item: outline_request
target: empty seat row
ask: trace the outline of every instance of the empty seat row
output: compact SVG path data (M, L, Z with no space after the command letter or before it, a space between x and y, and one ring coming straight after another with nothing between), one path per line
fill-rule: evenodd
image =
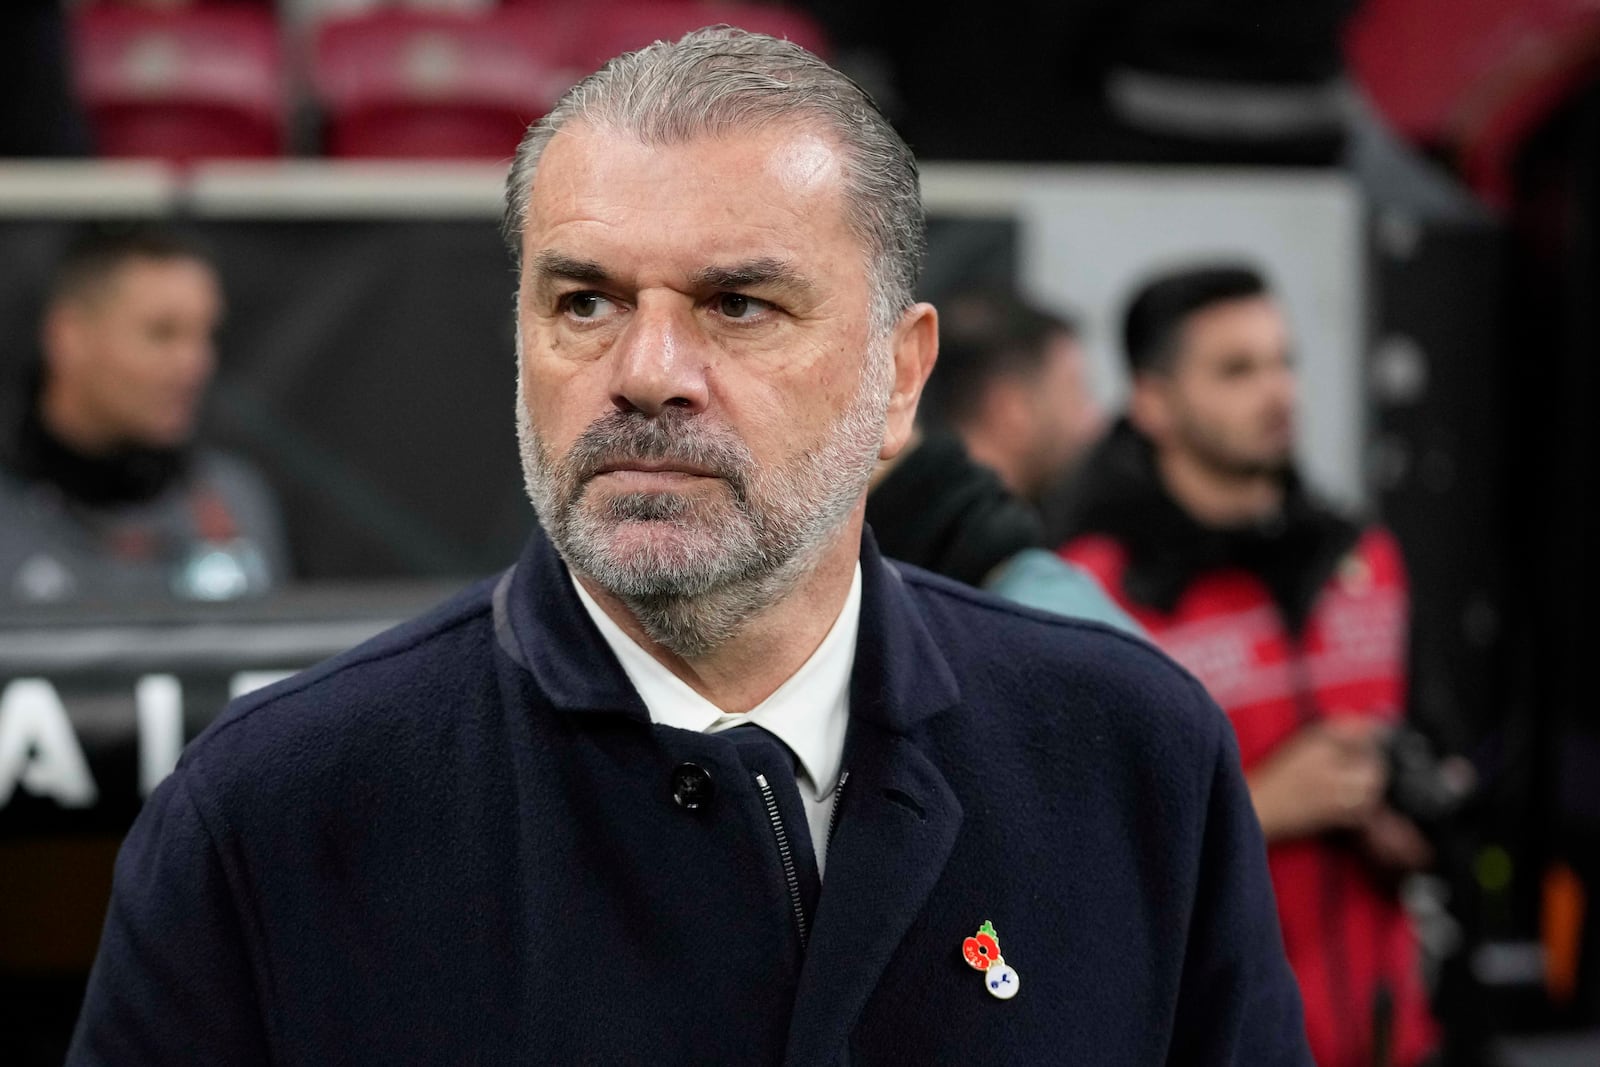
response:
M72 27L76 84L101 155L163 158L181 163L200 158L279 156L289 150L291 108L305 93L321 115L323 152L339 157L504 159L510 156L527 125L544 114L566 88L611 56L706 25L725 23L782 36L825 54L827 42L814 22L800 12L763 5L678 0L595 0L575 3L522 3L470 13L395 8L324 20L311 29L308 41L289 41L269 8L228 3L166 9L88 4L75 10Z

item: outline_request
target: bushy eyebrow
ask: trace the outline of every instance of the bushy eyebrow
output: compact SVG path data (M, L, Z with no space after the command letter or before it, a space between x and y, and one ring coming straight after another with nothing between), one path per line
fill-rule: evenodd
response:
M792 267L787 261L770 257L763 257L727 266L709 266L697 271L694 277L695 282L704 288L718 290L735 290L758 286L771 286L798 292L808 291L813 287L811 282Z
M813 283L795 269L788 261L774 257L761 257L734 264L707 266L695 272L692 278L694 284L705 290L738 290L760 286L772 287L795 293L804 293L814 289ZM599 263L575 257L547 248L532 256L531 263L534 284L541 289L548 289L553 282L564 281L603 286L613 284L613 278Z
M597 262L579 259L553 250L545 249L536 254L532 261L532 270L539 284L544 285L556 280L564 280L597 284L610 282L610 276Z

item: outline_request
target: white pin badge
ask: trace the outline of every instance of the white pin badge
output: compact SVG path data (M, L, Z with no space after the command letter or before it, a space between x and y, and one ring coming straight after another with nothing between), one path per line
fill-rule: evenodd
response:
M971 967L983 973L986 988L994 997L1007 1001L1016 995L1020 987L1020 980L1016 971L1006 963L1000 951L997 935L991 922L986 920L975 935L965 939L962 948L964 958Z

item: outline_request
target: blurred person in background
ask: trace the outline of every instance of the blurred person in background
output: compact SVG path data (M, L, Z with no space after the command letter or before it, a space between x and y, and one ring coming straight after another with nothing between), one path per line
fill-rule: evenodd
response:
M1104 430L1104 415L1092 391L1078 327L1071 319L1036 306L1015 295L995 290L960 294L945 302L941 326L941 356L928 385L926 422L944 425L959 436L973 460L996 473L1012 494L1033 504L1073 469Z
M1074 323L1003 291L973 291L951 298L940 324L942 352L926 387L918 431L907 449L877 470L867 502L867 518L884 554L1046 611L1103 621L1137 633L1139 628L1083 571L1047 551L1035 501L1076 463L1102 430L1102 415L1089 387L1085 357Z
M279 516L268 486L245 461L195 444L197 416L215 367L214 335L225 308L217 271L199 247L174 232L146 226L89 229L66 251L50 288L38 337L43 359L19 430L0 450L0 602L31 603L116 599L222 600L261 593L285 578L287 563Z
M1297 385L1288 322L1261 274L1246 266L1208 263L1150 280L1128 307L1124 339L1133 382L1129 411L1087 461L1074 490L1062 555L1088 569L1162 647L1197 675L1234 722L1254 806L1266 839L1286 947L1302 989L1312 1049L1321 1067L1419 1063L1435 1044L1413 931L1396 893L1398 877L1430 863L1430 847L1418 828L1386 802L1385 739L1404 709L1408 603L1401 553L1388 531L1339 516L1308 494L1292 465Z

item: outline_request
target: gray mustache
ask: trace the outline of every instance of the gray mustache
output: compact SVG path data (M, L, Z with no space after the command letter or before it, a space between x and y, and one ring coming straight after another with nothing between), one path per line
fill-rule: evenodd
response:
M685 464L706 470L728 482L738 497L743 497L748 473L755 460L743 442L727 431L699 423L700 416L668 414L653 416L618 410L595 421L576 440L563 463L576 484L589 481L603 466L634 460Z

